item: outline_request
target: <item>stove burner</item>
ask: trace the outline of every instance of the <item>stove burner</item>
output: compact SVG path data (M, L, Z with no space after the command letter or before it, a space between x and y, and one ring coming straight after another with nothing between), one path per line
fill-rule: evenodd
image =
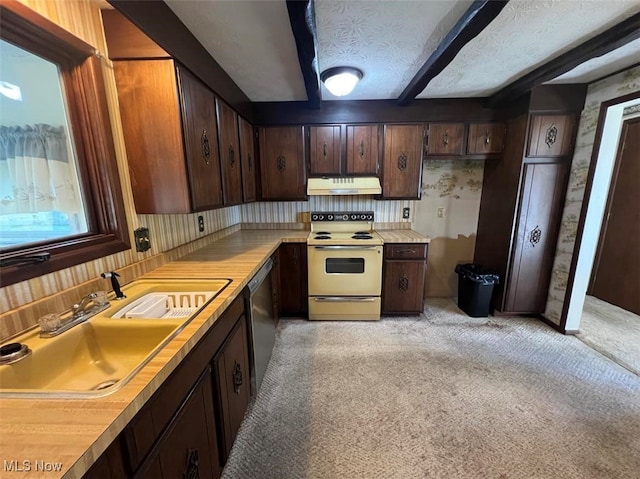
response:
M354 234L352 237L352 239L362 240L373 239L373 238L374 237L369 234Z
M314 233L317 235L329 235L332 233L325 231L319 231Z
M314 239L319 240L323 240L330 239L331 237L327 235L318 235L314 237Z
M353 234L355 235L370 235L370 231L358 231Z

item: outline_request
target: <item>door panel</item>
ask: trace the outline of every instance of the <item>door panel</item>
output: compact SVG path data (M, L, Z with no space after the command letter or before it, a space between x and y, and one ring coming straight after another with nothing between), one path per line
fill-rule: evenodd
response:
M606 214L608 218L602 229L598 254L594 266L590 294L625 309L640 315L640 248L638 240L640 236L640 190L637 185L640 178L640 163L638 155L640 148L640 118L624 121L618 154L611 184Z
M306 200L306 175L303 148L303 127L269 127L259 129L261 191L263 200Z
M310 164L309 175L341 175L341 157L340 153L341 141L340 126L309 126L310 156Z
M378 175L378 129L378 125L368 126L347 126L346 130L347 140L347 147L346 170L348 175Z
M238 118L235 112L218 98L216 98L216 109L219 133L219 142L220 162L223 182L224 204L228 206L242 203L242 186L241 169L240 152L238 132Z
M242 171L243 193L243 199L245 203L256 201L256 167L254 141L254 134L252 125L241 117L240 120L240 150Z

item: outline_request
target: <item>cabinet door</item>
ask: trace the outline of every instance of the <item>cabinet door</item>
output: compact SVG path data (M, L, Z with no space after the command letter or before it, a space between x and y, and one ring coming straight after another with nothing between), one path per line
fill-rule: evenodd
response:
M384 267L382 298L382 309L383 313L397 314L400 313L419 313L423 311L424 291L426 264L425 260L385 260Z
M502 152L505 133L505 125L500 123L473 123L469 125L467 153L471 155L476 155L497 154Z
M125 463L125 459L123 455L123 450L120 438L117 438L91 467L83 477L83 479L120 479L129 475Z
M240 117L240 149L242 176L242 181L243 201L246 203L256 201L256 166L254 146L254 133L252 125L244 119Z
M529 163L524 166L523 178L515 241L511 269L506 290L505 312L530 313L540 313L544 312L557 238L562 208L568 177L568 163Z
M306 200L306 176L303 147L303 127L271 127L259 129L260 159L261 196L265 200Z
M419 199L421 190L421 180L424 134L424 125L385 125L384 130L383 186L382 199Z
M155 449L157 455L152 456L148 464L137 476L147 478L166 478L189 477L210 478L215 479L221 476L221 468L218 460L214 421L211 373L211 369L207 368L190 393L187 400L178 411L175 418L160 439Z
M219 132L219 153L223 184L223 190L224 204L228 206L242 204L242 181L238 124L238 118L236 113L220 99L216 98L216 109Z
M205 210L221 206L223 204L218 146L216 118L214 96L210 90L185 69L177 66L181 96L184 141L191 193L192 210L196 211Z
M368 125L366 126L346 126L347 149L346 164L346 173L349 175L372 175L377 176L379 168L379 150L378 146L379 136L379 125Z
M532 115L530 122L530 130L527 153L527 156L534 157L557 157L570 155L573 149L573 141L576 124L576 118L572 115Z
M222 454L222 463L224 464L233 444L248 404L250 395L250 378L248 364L248 340L246 326L246 320L243 314L230 334L220 351L213 360L219 405L219 416L222 426L223 433L221 450Z
M333 126L312 126L308 127L310 163L309 161L309 176L341 175L341 131L340 126L335 125Z
M280 271L281 275L280 279L281 287L280 308L282 316L306 316L308 309L308 299L307 248L306 244L294 243L284 243L279 247Z
M428 126L428 141L427 156L441 156L460 155L464 154L465 148L465 125L461 123L430 123Z

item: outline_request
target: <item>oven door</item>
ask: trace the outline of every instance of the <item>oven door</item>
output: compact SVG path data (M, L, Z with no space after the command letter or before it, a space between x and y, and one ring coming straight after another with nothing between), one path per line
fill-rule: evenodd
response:
M332 297L347 296L380 296L382 280L382 246L364 246L350 245L338 246L332 245L322 246L308 246L308 287L310 296L328 296Z

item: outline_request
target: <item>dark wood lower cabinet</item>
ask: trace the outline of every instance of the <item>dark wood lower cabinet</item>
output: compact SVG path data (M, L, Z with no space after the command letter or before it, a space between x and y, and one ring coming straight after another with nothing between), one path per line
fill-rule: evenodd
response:
M308 284L307 247L306 243L282 243L279 249L280 289L280 316L301 316L306 317L308 313Z
M408 244L389 244L384 247L383 281L382 298L382 314L420 314L424 307L424 294L427 252L427 244Z

